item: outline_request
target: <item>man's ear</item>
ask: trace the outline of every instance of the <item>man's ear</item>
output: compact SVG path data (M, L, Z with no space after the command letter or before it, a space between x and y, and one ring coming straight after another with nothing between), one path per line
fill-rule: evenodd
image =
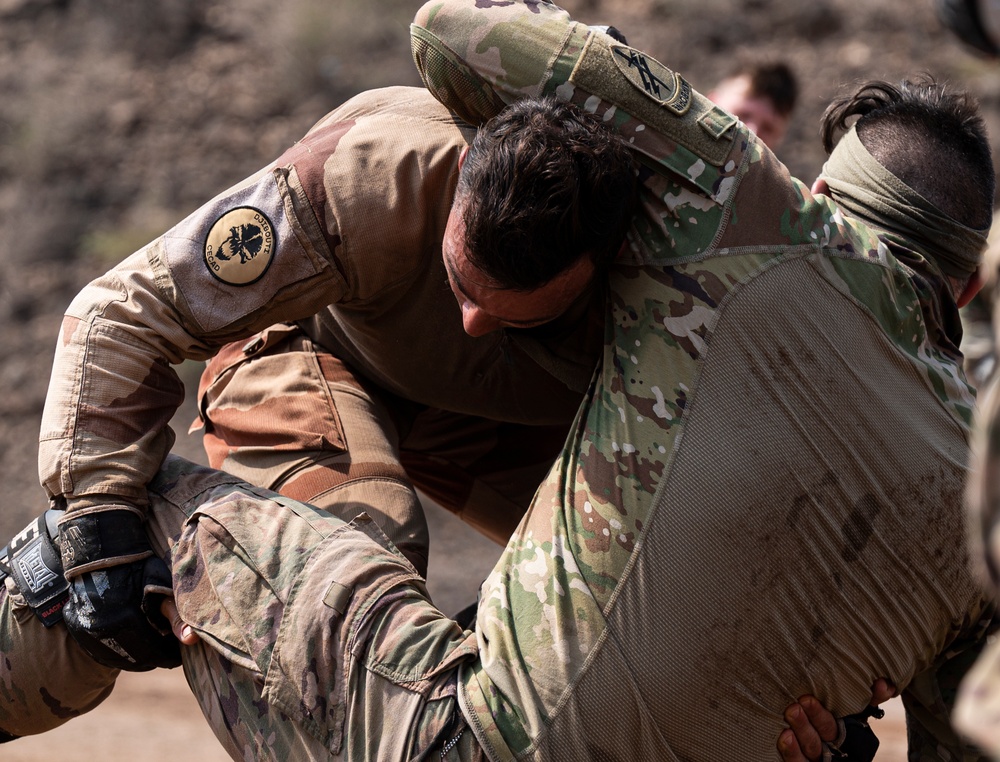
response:
M469 147L467 144L462 150L458 160L458 170L461 170L466 158L469 151Z
M982 272L982 268L980 265L969 278L965 287L958 296L956 301L959 308L965 307L973 299L983 286L984 282Z
M813 195L821 195L830 196L829 187L826 181L821 177L819 177L814 180L810 190Z

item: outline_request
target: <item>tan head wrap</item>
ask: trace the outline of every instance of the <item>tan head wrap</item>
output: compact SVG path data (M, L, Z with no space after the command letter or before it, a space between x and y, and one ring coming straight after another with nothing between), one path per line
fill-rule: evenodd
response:
M961 224L945 214L880 164L863 146L853 126L839 141L823 168L821 176L828 184L834 200L851 216L886 232L899 234L926 256L932 259L946 275L958 278L967 277L973 273L982 260L987 241L988 229L978 230Z

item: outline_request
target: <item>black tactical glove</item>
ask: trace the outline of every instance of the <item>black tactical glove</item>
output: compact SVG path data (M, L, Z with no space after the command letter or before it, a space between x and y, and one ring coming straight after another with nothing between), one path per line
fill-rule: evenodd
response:
M125 505L109 504L71 509L59 521L59 543L65 578L70 582L69 599L63 610L64 622L76 642L99 664L128 671L145 671L159 667L173 668L180 664L179 644L172 634L170 624L158 609L163 598L171 595L171 578L166 566L153 552L143 527L142 515L138 510Z
M884 710L870 706L860 713L845 717L839 722L840 728L840 737L831 745L829 759L847 762L871 762L874 758L880 744L878 739L868 722L870 716L880 720L884 715Z
M6 576L12 577L16 586L30 608L47 629L62 621L62 610L69 596L69 585L63 574L60 553L56 543L58 519L65 511L51 509L36 518L13 538L0 552L0 584Z

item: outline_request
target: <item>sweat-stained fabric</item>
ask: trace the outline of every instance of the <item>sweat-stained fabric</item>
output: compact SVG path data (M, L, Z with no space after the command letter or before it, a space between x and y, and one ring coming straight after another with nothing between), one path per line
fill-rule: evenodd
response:
M948 725L948 703L992 616L992 605L968 568L962 502L974 394L962 374L956 303L939 268L896 237L883 240L824 196L812 196L745 128L692 90L684 79L648 56L578 23L547 2L431 1L419 11L411 31L415 61L430 91L475 123L504 103L528 96L554 95L600 115L632 145L640 162L642 212L629 236L630 249L608 276L611 299L604 357L563 454L482 590L476 630L481 657L462 670L460 699L470 723L493 758L551 760L614 758L673 760L773 759L784 707L802 693L813 692L838 716L861 710L877 677L888 677L905 690L911 759L980 758Z

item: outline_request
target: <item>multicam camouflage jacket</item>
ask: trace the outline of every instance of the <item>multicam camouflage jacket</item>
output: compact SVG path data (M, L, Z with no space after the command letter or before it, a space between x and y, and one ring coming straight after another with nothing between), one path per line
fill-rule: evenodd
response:
M298 321L314 341L351 366L357 374L409 401L492 419L537 424L570 424L594 368L602 323L577 316L540 329L472 338L463 331L460 310L448 287L440 248L457 177L458 156L474 134L421 88L398 87L362 93L329 114L274 163L220 195L84 289L67 309L40 432L40 472L48 493L70 497L112 495L138 505L146 503L146 487L174 440L167 425L184 393L171 363L210 357L222 347L281 321Z
M974 396L961 371L955 302L936 267L900 242L884 241L796 180L747 129L651 57L571 19L555 6L535 0L431 0L418 13L410 32L415 62L430 92L466 119L477 124L514 99L550 95L576 103L614 125L633 147L640 165L641 209L629 234L629 252L612 268L604 355L565 450L482 591L477 624L480 661L461 674L463 710L491 758L704 760L774 758L784 707L802 693L813 692L840 716L865 707L873 680L884 675L907 689L912 759L979 758L949 728L946 714L962 652L980 641L993 610L967 566L961 501Z

